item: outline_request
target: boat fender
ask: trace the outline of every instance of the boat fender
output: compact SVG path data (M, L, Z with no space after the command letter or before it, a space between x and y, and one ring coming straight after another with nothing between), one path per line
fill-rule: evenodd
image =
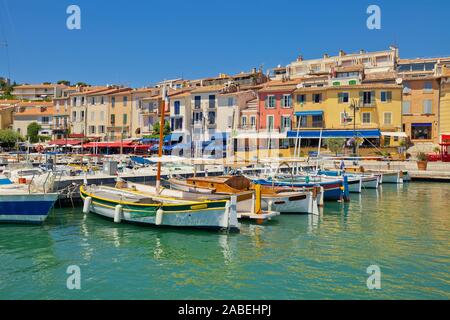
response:
M115 223L119 223L121 222L122 214L122 207L119 203L119 205L116 205L114 215L114 221Z
M84 201L83 212L84 213L86 214L89 213L90 206L92 201L92 198L90 197L86 197Z
M161 225L163 221L164 210L161 208L159 208L156 213L155 224L156 225Z

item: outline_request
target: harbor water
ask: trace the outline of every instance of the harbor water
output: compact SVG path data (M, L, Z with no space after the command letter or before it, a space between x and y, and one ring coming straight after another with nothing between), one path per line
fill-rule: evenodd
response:
M350 203L327 202L320 216L296 215L283 215L266 224L242 223L241 233L231 234L194 230L162 229L124 224L116 224L92 214L84 215L81 207L66 209L55 208L43 226L0 225L0 299L348 299L450 299L450 184L411 183L403 185L384 185L378 190L366 190L361 194L353 194ZM369 290L367 267L377 265L381 272L380 289ZM67 284L69 266L78 266L81 274L80 289L69 290Z

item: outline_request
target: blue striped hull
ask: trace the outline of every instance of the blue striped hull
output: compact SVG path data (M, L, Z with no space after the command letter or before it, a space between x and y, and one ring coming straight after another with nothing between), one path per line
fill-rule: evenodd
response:
M49 213L57 199L57 195L53 194L47 194L43 195L0 195L0 223L43 223L47 218Z

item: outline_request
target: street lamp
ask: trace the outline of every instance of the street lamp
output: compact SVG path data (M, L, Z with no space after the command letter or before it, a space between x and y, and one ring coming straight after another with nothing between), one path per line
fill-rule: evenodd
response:
M352 100L349 107L353 110L353 151L353 155L356 156L356 111L359 111L360 109L360 100L358 100L352 99Z

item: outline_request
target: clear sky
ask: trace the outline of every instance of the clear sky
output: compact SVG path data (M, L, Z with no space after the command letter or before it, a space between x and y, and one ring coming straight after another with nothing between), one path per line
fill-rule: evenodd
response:
M450 0L419 1L415 0L343 0L339 1L267 0L216 0L186 1L138 0L118 1L96 0L36 0L30 1L0 0L0 42L7 40L9 44L9 65L6 48L0 46L0 76L8 74L8 64L12 79L22 83L38 83L46 81L69 80L73 82L83 81L92 84L122 84L132 86L150 85L160 80L181 77L191 79L216 75L221 72L233 74L263 65L264 70L280 64L285 65L301 54L306 58L321 57L324 53L337 54L340 48L347 52L353 52L362 49L373 51L386 49L392 44L399 46L401 57L450 56ZM366 26L366 9L372 3L381 7L381 30L369 30ZM67 15L66 10L71 3L81 7L81 30L68 30L66 26Z

